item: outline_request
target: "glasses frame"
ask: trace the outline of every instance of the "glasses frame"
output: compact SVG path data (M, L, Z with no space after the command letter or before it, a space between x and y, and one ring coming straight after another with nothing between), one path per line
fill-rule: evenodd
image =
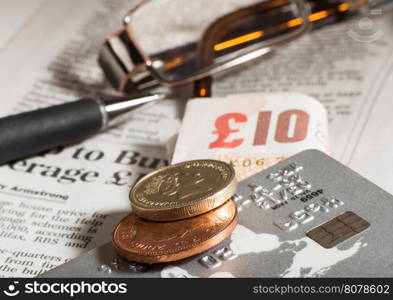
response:
M167 88L172 88L191 83L196 81L228 70L265 55L279 48L300 38L311 30L312 26L308 19L310 9L306 0L291 0L299 12L299 17L304 21L293 32L251 45L241 50L243 53L231 60L204 67L186 77L179 80L170 80L159 73L154 66L154 62L142 51L129 25L133 15L137 10L154 0L142 0L126 13L123 19L123 28L108 37L103 44L100 50L98 61L107 78L114 87L120 92L131 93L156 87L160 85ZM289 4L290 0L269 0L267 1L260 1L261 4L267 5L275 3L284 3L283 5ZM187 49L178 48L169 51L174 52L178 52L180 56L187 54L180 51L187 51Z
M212 75L235 67L267 54L272 51L300 38L312 29L317 29L327 25L345 20L349 17L358 16L371 9L383 9L384 13L393 11L393 1L389 0L337 0L333 2L329 0L293 0L298 6L303 22L296 32L286 35L279 36L266 42L257 43L242 50L251 50L231 60L217 65L208 65L203 69L182 80L168 80L154 68L154 62L143 54L128 25L132 19L133 13L152 0L142 0L125 14L123 28L108 37L103 44L99 53L98 61L109 82L120 92L131 93L152 88L161 85L170 88L208 78ZM172 57L177 54L184 57L189 57L190 48L182 47L168 51ZM267 0L259 2L273 3L283 0ZM205 44L203 38L198 47L200 51L201 44ZM202 53L208 57L208 48ZM160 53L159 55L168 55L168 53Z
M294 31L256 44L249 46L250 51L240 55L237 57L228 61L204 67L199 71L195 72L189 76L185 78L174 80L169 80L160 74L153 66L153 62L141 49L129 25L133 14L139 9L153 0L144 0L128 11L123 20L123 23L126 29L127 33L134 48L137 56L142 58L144 62L146 70L164 87L171 88L191 83L196 81L231 69L267 54L279 48L297 40L307 33L312 29L312 25L308 18L310 11L308 4L303 0L291 0L299 12L298 18L302 19L304 21ZM288 2L290 1L274 0L267 1L261 1L261 4L268 4L276 2Z

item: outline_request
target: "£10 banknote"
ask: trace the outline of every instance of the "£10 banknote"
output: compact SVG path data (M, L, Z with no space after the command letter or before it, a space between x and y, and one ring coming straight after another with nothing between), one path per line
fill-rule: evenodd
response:
M296 93L256 93L254 94L241 94L218 98L197 98L189 100L174 151L172 163L195 159L216 159L228 162L235 168L238 180L243 180L280 161L299 152L309 149L316 149L329 153L328 140L328 124L327 111L319 101L307 95Z

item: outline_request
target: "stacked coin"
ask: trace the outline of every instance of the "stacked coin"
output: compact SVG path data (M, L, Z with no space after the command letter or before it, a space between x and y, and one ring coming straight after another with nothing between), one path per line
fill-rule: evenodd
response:
M132 189L130 193L130 199L133 212L122 220L116 227L113 234L113 242L118 254L126 260L144 263L159 263L179 260L198 254L211 248L227 238L232 232L237 224L238 218L236 206L231 199L236 192L237 184L234 169L226 163L213 160L194 160L173 165L154 172L141 179Z

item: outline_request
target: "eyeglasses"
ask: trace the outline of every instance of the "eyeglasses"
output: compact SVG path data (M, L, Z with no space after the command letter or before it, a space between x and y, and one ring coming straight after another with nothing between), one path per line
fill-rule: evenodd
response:
M101 50L99 61L107 77L117 89L131 95L103 100L94 98L85 99L0 119L0 139L4 147L0 147L0 164L15 160L59 146L78 141L107 128L113 126L127 118L134 108L146 103L154 102L167 97L175 97L171 90L158 92L151 94L134 92L152 87L160 84L169 88L195 81L195 91L198 96L207 96L211 75L224 71L266 54L273 50L299 38L310 30L312 26L316 27L333 22L358 13L361 8L372 8L385 4L393 4L392 0L349 0L345 1L325 0L267 0L263 1L251 0L146 0L137 6L126 15L124 28L108 38Z
M117 90L128 93L153 87L159 84L170 88L192 82L232 68L259 57L300 38L313 28L339 21L356 14L364 7L376 7L391 1L385 0L348 0L344 1L318 0L240 0L145 0L129 11L124 18L124 27L118 32L108 37L100 51L99 62L108 79Z

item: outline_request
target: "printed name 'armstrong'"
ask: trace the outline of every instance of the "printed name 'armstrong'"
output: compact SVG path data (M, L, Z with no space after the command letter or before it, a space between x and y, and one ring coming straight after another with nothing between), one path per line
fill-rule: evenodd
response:
M31 196L38 196L51 200L63 200L65 201L69 199L69 197L68 195L58 194L48 192L41 190L36 190L23 188L16 186L15 186L11 188L10 187L9 191L21 194L23 194Z

